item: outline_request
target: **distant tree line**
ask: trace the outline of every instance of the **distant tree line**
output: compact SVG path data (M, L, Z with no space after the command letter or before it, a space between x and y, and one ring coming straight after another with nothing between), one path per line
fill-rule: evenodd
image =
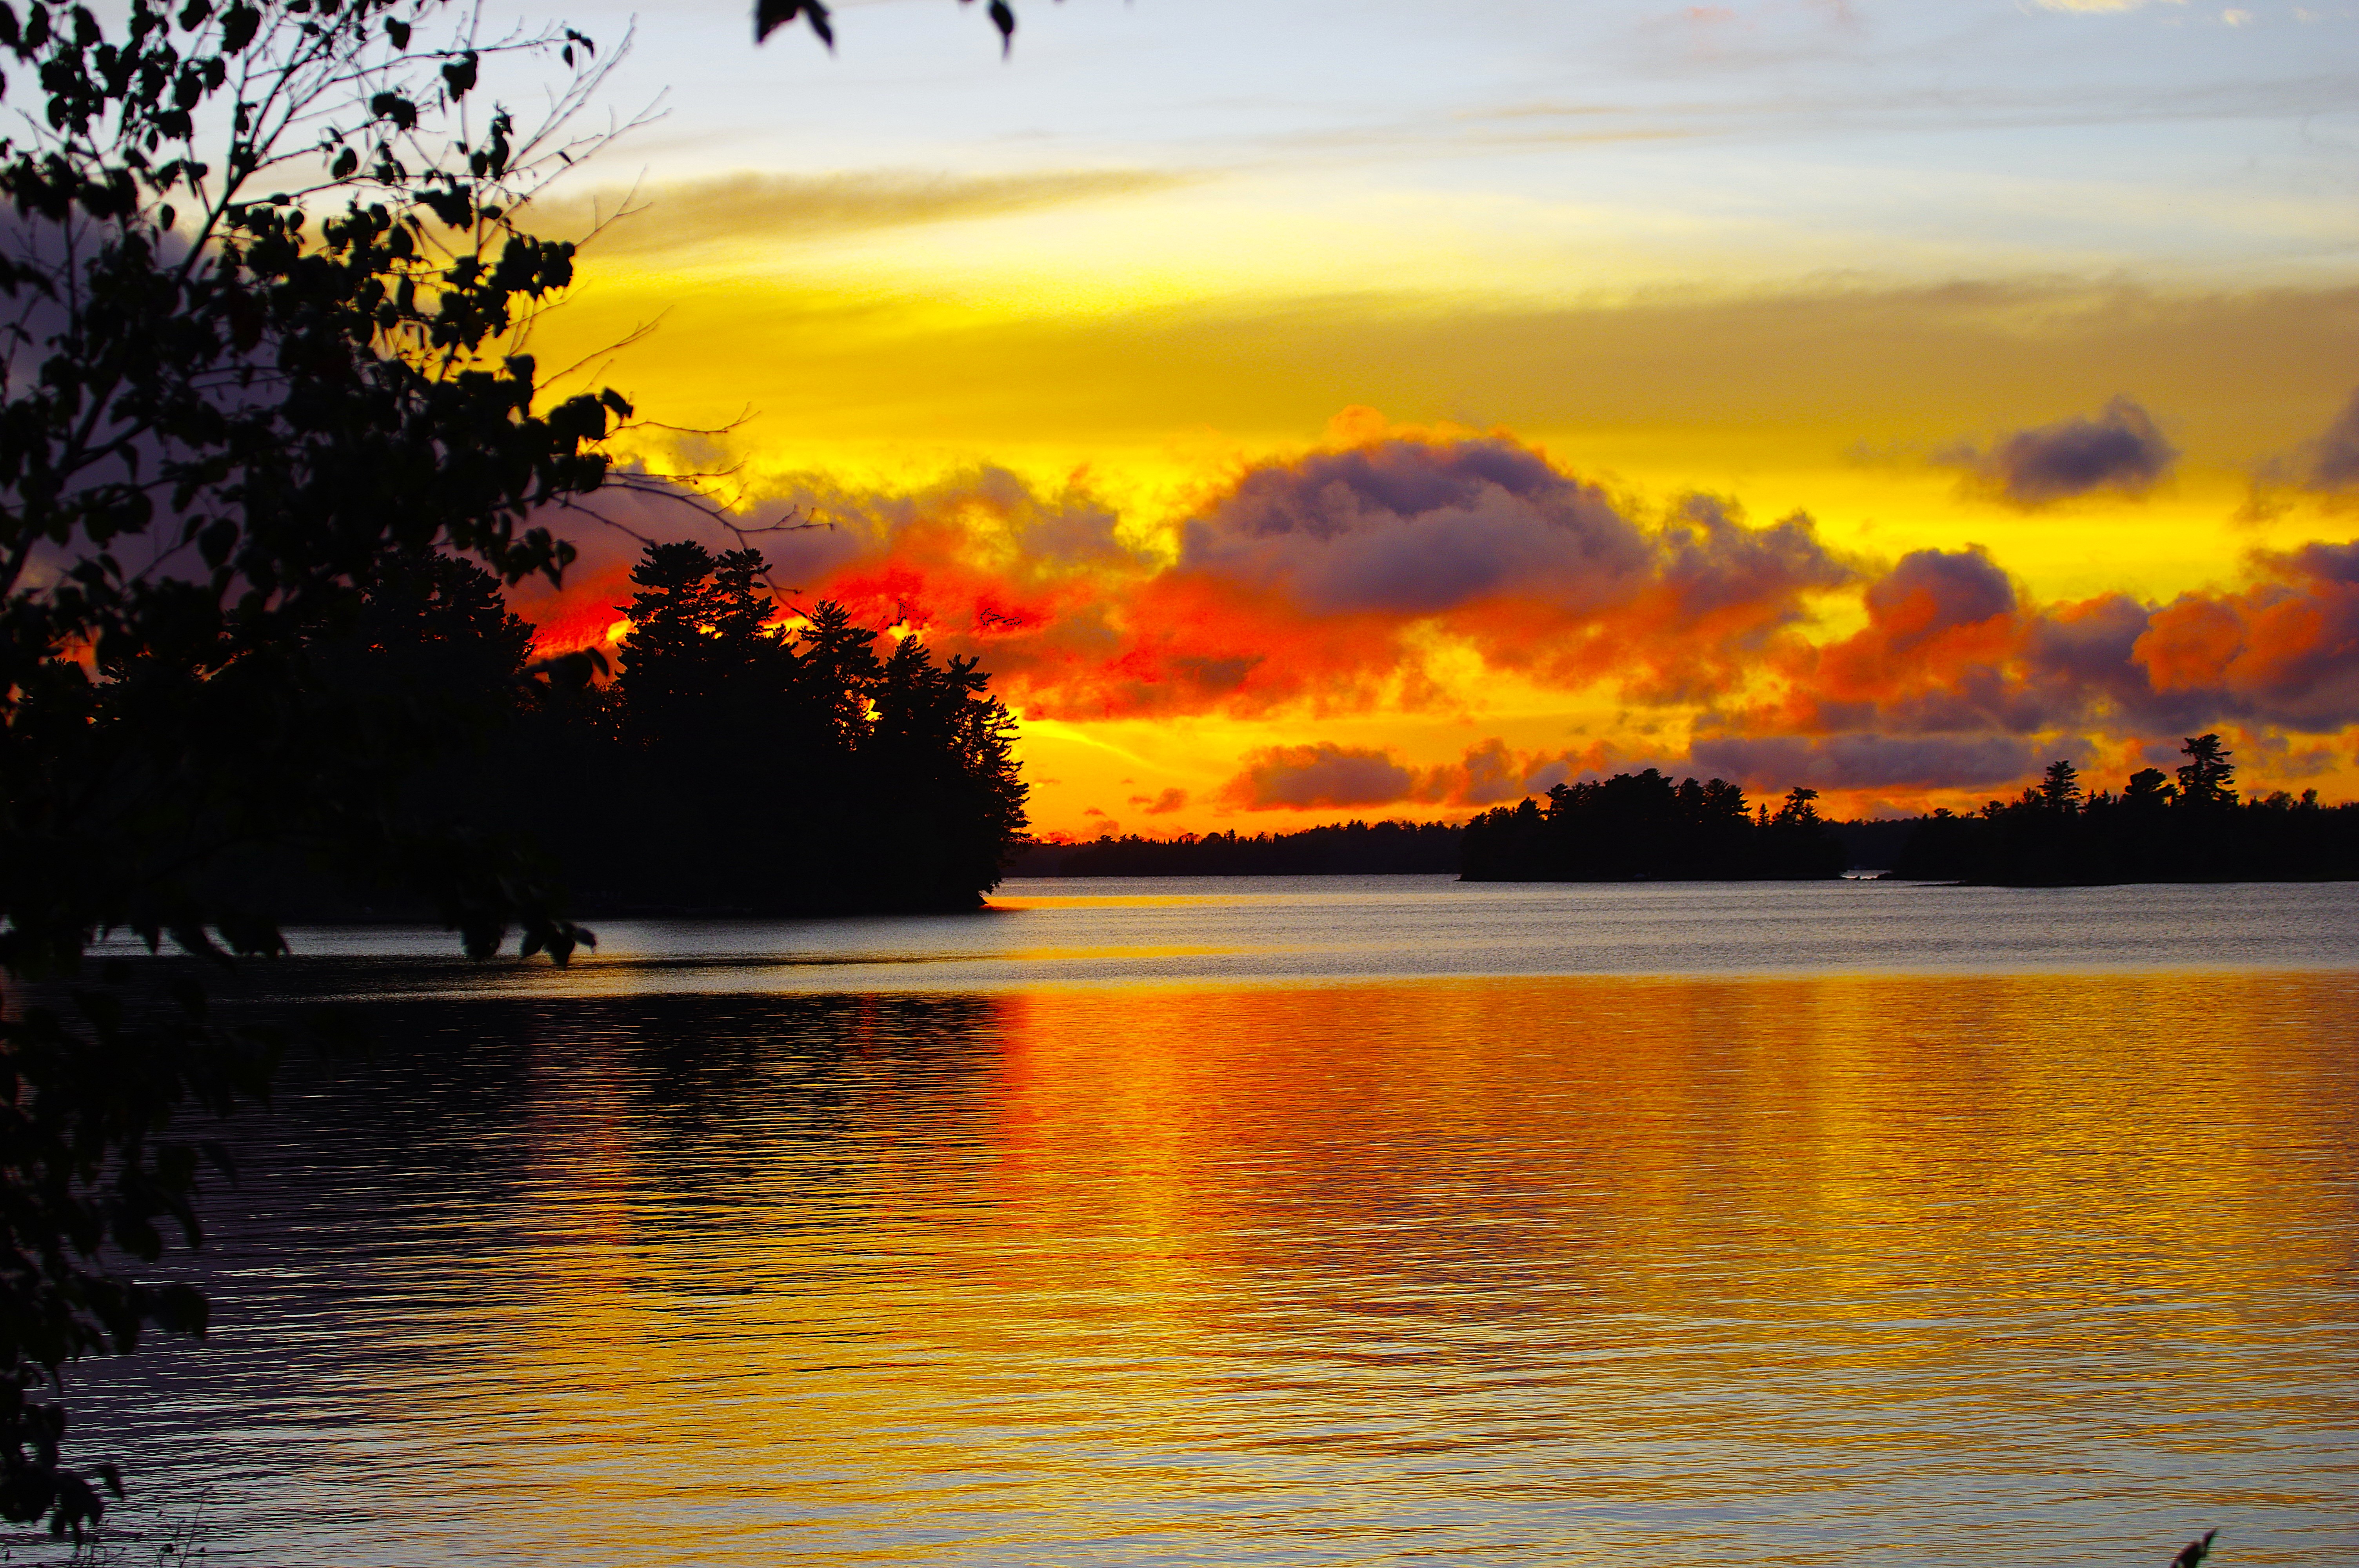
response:
M793 622L781 622L758 550L712 552L685 543L649 546L636 569L612 682L527 680L532 630L506 609L494 576L448 554L422 553L387 562L365 592L355 622L313 649L323 676L361 708L408 714L413 722L476 737L406 782L399 808L419 826L462 848L498 827L521 838L582 915L684 913L799 914L972 909L1000 879L1002 861L1027 825L1007 713L971 659L933 660L916 635L889 643L824 600ZM285 855L242 867L245 887L304 917L420 914L340 885Z
M1647 880L1804 880L1839 877L1846 868L1847 851L1815 810L1816 791L1794 787L1776 808L1749 806L1742 789L1723 780L1673 782L1651 767L1642 772L1552 787L1544 805L1533 798L1483 813L1466 825L1461 849L1461 875L1473 881L1597 881Z
M2152 767L2132 774L2120 793L2085 794L2069 760L2050 764L2040 784L1972 814L1837 822L1821 819L1811 789L1795 787L1776 806L1749 805L1740 787L1722 780L1673 782L1656 769L1554 787L1547 796L1481 813L1466 824L1353 821L1289 834L1182 836L1167 841L1128 836L1077 845L1024 844L1010 863L1011 874L1028 876L1143 876L1458 872L1465 881L1805 880L1838 877L1850 868L1885 870L1892 878L2032 886L2145 881L2359 880L2359 805L2321 806L2314 790L2239 802L2233 761L2216 733L2187 739L2176 778Z
M1241 837L1234 830L1158 841L1136 836L1108 837L1076 845L1032 844L1021 849L1008 869L1015 875L1082 877L1453 873L1458 871L1462 827L1456 824L1356 820L1290 833Z
M2239 802L2232 757L2216 733L2185 740L2186 763L2172 776L2152 767L2132 773L2122 791L2086 794L2070 760L2050 763L2042 781L2011 802L1992 801L1972 816L1939 812L1919 822L1891 871L1896 877L2018 886L2226 881L2336 881L2359 879L2359 806L2321 806L2313 789L2297 798L2280 790L2257 800Z

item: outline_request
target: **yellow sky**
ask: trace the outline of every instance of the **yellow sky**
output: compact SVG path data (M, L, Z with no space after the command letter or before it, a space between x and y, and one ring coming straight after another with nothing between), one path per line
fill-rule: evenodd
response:
M1332 46L1397 84L1360 82L1332 60L1284 85L1260 63L1156 56L1122 95L1125 22L1090 6L1027 22L1027 57L973 81L908 7L862 7L872 50L739 57L656 135L628 215L586 245L578 288L536 331L538 358L625 390L653 422L632 439L651 468L715 471L753 517L828 490L915 495L988 468L1112 508L1128 546L1178 560L1182 529L1256 469L1388 429L1507 438L1647 518L1695 492L1723 498L1756 527L1799 511L1863 584L1913 550L1984 548L2031 605L2121 591L2152 602L2245 583L2251 553L2351 535L2340 502L2280 483L2359 383L2359 227L2285 131L2331 101L2300 70L2328 39L2185 12L2009 17L1969 49L1932 7L1894 4L1824 27L1773 5L1660 24L1643 7L1603 7L1571 74L1453 42L1429 58L1353 30ZM1328 742L1433 768L1495 737L1518 753L1676 758L1713 694L1634 707L1611 681L1575 687L1493 666L1428 628L1444 697L1033 719L1022 738L1041 831L1274 829L1348 815L1463 815L1443 800L1352 811L1214 807L1248 752ZM2151 478L2026 504L1967 471L2014 435L2093 418L2119 397L2150 418L2165 459ZM542 229L578 234L626 201L604 173L545 200ZM1859 629L1858 587L1807 598L1821 643ZM1466 19L1480 39L1535 41L1526 11L1485 4ZM2359 784L2343 740L2301 776ZM1301 40L1323 24L1282 6L1258 25ZM658 63L682 70L694 27L657 44ZM2138 105L2176 82L2189 107L2152 115ZM1190 805L1148 817L1136 803L1178 788ZM748 88L764 71L798 95L771 103ZM1927 94L1937 75L1973 102L1963 111ZM1843 69L1870 41L1886 51L1858 79ZM2088 756L2128 743L2081 729ZM2040 53L2106 40L2114 57ZM1136 24L1159 38L1180 24L1158 12Z

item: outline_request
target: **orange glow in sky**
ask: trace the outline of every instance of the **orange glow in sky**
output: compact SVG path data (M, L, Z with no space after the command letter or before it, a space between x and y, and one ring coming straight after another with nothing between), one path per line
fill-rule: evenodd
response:
M1422 50L1313 7L1041 9L1005 68L919 7L862 7L858 47L694 52L724 9L691 7L633 66L683 95L647 144L636 209L588 243L575 295L538 326L538 358L624 390L651 422L626 438L646 470L698 484L759 535L790 605L827 597L981 661L1013 708L1042 834L1284 829L1350 816L1456 817L1579 775L1645 765L1737 780L1757 797L1811 784L1841 816L1979 805L2068 756L2100 785L2219 730L2250 788L2359 795L2359 226L2293 127L2350 112L2285 85L2350 18L2183 7L1760 7L1678 13L1618 3L1551 18L1481 3ZM614 641L633 535L571 519L584 558L563 593L519 596L549 647ZM591 178L542 204L549 232L584 232L624 198ZM637 534L711 534L686 508L618 496L609 516ZM1230 27L1309 51L1284 81L1213 43Z

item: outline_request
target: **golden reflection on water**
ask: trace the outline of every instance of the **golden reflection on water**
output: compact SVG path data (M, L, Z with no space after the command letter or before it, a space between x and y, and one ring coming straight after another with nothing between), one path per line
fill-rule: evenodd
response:
M2309 974L1462 981L1234 989L1114 988L966 998L950 1044L913 1053L873 998L833 1063L793 1080L756 1052L656 1094L622 1038L545 1038L521 1242L481 1259L415 1410L468 1477L448 1507L406 1516L413 1545L495 1498L506 1546L571 1562L1377 1562L1454 1551L1482 1561L1775 1562L2157 1560L2201 1524L2234 1522L2244 1562L2309 1561L2336 1514L2359 1356L2345 1336L2354 1295L2354 1071L2359 976Z

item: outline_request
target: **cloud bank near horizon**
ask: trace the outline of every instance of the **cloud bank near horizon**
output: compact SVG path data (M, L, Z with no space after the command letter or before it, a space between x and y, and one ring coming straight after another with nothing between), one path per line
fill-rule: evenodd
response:
M1284 727L1293 739L1248 751L1234 776L1198 802L1233 811L1484 806L1583 773L1652 763L1771 790L1799 783L1893 800L2007 785L2063 753L2106 764L2207 730L2230 729L2285 778L2335 768L2359 715L2359 540L2250 553L2243 583L2148 600L2121 591L2037 603L1982 546L1918 549L1882 562L1831 549L1807 514L1755 523L1726 500L1695 493L1651 506L1565 470L1513 436L1386 428L1368 417L1329 448L1238 466L1166 525L1126 518L1082 481L1046 488L986 466L907 492L852 489L809 477L771 500L798 527L757 535L788 604L838 599L868 625L914 627L939 651L974 655L1026 718L1067 722L1212 718ZM1637 714L1626 733L1681 737L1523 752L1493 737L1443 765L1316 737L1318 723L1378 714L1481 718L1505 688ZM2114 408L2107 418L2035 428L2000 444L2017 471L2110 485L2116 471L2162 471L2148 417ZM518 594L549 646L582 645L605 636L625 599L636 540L622 529L568 524L584 557L564 592ZM600 502L639 535L694 532L683 509L625 493ZM2065 449L2093 430L2136 438L2084 461ZM1189 797L1169 792L1132 803L1168 816Z

